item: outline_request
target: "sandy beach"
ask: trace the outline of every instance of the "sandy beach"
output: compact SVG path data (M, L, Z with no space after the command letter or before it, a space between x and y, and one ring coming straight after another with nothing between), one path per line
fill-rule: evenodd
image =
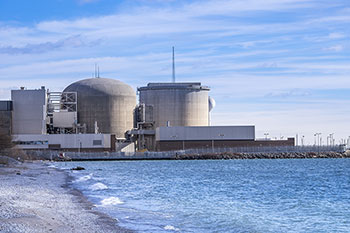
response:
M47 166L41 162L34 162L8 166L4 166L0 165L0 233L15 232L97 232L132 232L118 226L116 220L106 215L93 210L93 206L79 191L72 188L67 184L70 178L65 172Z

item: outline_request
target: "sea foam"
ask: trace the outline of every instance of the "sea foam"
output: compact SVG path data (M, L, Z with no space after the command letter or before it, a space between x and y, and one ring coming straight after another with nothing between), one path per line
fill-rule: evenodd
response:
M114 205L122 204L125 203L118 198L119 197L108 197L110 198L106 198L101 201L101 206L105 206Z
M83 176L79 178L74 182L82 182L92 179L92 175L94 174L90 173L91 174Z
M164 228L165 230L178 231L181 229L175 227L171 225L166 225Z
M96 183L90 186L89 188L93 191L103 190L108 189L108 185L107 187L105 184L98 182L100 183Z

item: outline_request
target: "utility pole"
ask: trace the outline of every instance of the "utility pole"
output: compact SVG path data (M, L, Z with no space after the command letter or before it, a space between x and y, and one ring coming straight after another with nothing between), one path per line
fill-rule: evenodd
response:
M315 147L316 145L316 136L317 136L318 150L318 154L320 151L320 143L321 145L320 141L320 137L321 133L316 133L314 134L315 138Z
M330 146L334 146L334 142L335 140L333 138L334 133L332 133L328 136L330 136Z

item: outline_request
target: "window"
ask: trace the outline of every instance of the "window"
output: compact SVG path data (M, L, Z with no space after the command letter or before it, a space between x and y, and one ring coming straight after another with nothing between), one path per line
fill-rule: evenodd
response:
M93 146L101 146L102 144L102 140L93 140Z

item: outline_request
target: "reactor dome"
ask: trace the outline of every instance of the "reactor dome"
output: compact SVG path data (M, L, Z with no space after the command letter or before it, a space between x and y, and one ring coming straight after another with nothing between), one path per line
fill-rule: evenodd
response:
M103 133L114 134L119 138L124 138L125 132L133 128L133 111L136 105L136 94L132 87L118 80L103 78L91 78L78 81L69 85L69 86L65 88L63 92L77 92L77 107L78 123L81 125L86 124L86 133Z

